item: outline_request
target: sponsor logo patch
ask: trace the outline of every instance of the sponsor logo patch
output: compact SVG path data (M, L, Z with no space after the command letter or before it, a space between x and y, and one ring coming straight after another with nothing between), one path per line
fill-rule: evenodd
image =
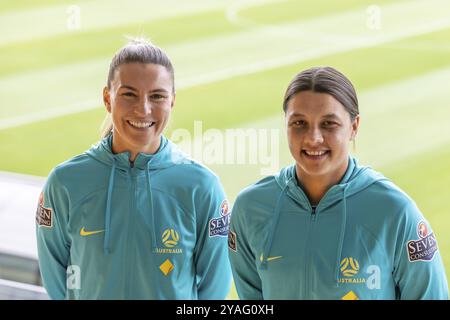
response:
M429 233L428 227L424 221L420 221L417 226L417 234L419 238L418 240L412 240L408 241L406 247L408 255L409 262L426 261L431 261L434 257L435 253L438 251L436 239L433 233Z
M220 208L220 212L221 216L227 215L229 211L229 205L227 200L225 200L227 199L223 200Z
M359 297L352 291L349 292L340 299L342 300L359 300Z
M164 275L167 276L173 271L174 267L174 266L170 260L168 259L166 259L159 267L159 268Z
M39 201L36 213L36 223L40 226L51 228L52 228L52 209L50 208L45 208L44 205L44 194L42 191L39 198Z
M230 230L229 234L228 235L228 247L232 250L236 252L237 252L236 233Z
M231 217L227 200L223 200L223 201L220 207L220 213L221 217L217 218L214 218L209 221L209 237L221 236L222 237L228 237L229 235L229 228Z

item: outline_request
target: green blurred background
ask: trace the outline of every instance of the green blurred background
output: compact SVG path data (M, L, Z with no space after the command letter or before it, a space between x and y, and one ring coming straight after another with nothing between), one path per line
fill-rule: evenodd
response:
M360 98L361 125L354 153L361 163L370 165L390 178L414 199L432 226L437 237L448 275L450 270L450 219L446 201L449 197L450 167L449 85L450 81L450 2L446 0L342 0L338 1L258 0L231 0L99 1L22 0L0 2L0 117L0 170L45 177L55 165L87 149L99 139L100 127L105 115L101 95L106 80L109 62L116 50L126 43L126 36L144 36L165 49L172 58L176 72L177 102L165 134L169 137L179 129L188 129L194 136L194 121L201 121L202 130L244 128L252 130L276 129L278 148L271 149L277 169L292 163L286 141L282 110L282 98L288 83L296 73L308 67L329 65L339 69L351 79ZM220 176L231 203L242 188L262 178L261 169L265 164L250 164L206 164ZM237 298L234 288L228 298Z

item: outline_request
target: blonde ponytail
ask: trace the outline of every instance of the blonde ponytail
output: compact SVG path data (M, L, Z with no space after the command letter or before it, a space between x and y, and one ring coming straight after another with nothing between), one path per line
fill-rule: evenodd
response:
M101 139L107 138L106 137L110 134L111 134L113 129L113 125L111 117L112 116L108 113L107 113L104 119L100 128L101 134Z

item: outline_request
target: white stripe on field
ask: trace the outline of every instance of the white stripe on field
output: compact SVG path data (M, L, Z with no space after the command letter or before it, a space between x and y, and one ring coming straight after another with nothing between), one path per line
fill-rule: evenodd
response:
M405 38L428 33L450 27L450 2L442 0L431 0L381 6L383 17L381 30L370 30L366 25L366 11L359 10L332 15L308 21L254 29L235 34L181 43L167 48L177 70L177 88L182 89L287 65L332 54L393 42ZM50 117L79 112L77 100L84 111L87 102L100 101L91 108L101 105L101 89L105 81L109 58L85 62L52 69L42 72L31 72L10 77L0 78L0 95L7 104L14 105L14 109L6 108L0 110L0 129L17 126ZM427 15L422 14L427 8Z
M243 18L238 15L239 12L253 7L258 6L264 5L270 3L280 3L285 2L290 0L235 0L227 7L225 15L228 21L236 25L245 27L250 26L254 26L254 23Z
M172 18L187 15L223 9L228 5L228 0L155 0L151 1L141 0L113 1L107 0L95 0L97 1L75 2L71 4L53 6L8 12L0 14L0 46L57 36L69 35L83 32L90 32L101 29L148 22Z

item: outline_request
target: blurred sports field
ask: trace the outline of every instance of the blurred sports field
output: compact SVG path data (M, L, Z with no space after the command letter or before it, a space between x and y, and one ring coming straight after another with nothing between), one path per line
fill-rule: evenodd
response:
M354 153L361 163L370 165L390 178L414 199L433 228L450 278L450 213L447 201L450 197L450 11L449 0L321 0L311 1L289 0L223 0L105 1L20 0L0 2L0 166L0 170L45 177L55 165L87 149L99 139L99 128L105 115L101 95L106 80L109 62L114 52L126 42L125 36L143 35L166 50L173 60L176 72L177 102L166 134L169 138L180 129L187 129L195 139L194 121L201 121L202 130L217 129L216 136L225 135L226 129L248 129L253 130L278 129L278 147L272 149L277 169L292 162L286 143L282 110L282 98L288 83L296 73L308 67L328 65L338 68L354 82L360 99L361 125ZM261 167L268 167L259 160L258 164L206 164L220 176L229 198L232 203L240 189L262 178ZM243 152L224 149L224 153ZM233 290L228 297L237 298ZM264 147L260 139L258 149Z

